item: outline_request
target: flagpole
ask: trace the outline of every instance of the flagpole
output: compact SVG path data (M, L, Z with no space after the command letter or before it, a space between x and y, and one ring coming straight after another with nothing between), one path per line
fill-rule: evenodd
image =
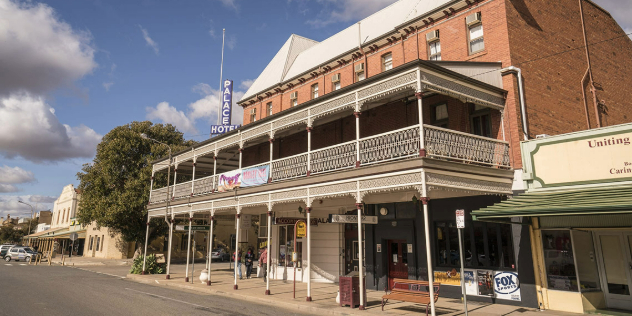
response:
M222 83L223 75L223 61L224 55L225 33L225 29L223 29L222 50L221 56L220 73L219 87L218 96L218 110L217 125L221 125L221 121L222 99L222 93L223 87Z

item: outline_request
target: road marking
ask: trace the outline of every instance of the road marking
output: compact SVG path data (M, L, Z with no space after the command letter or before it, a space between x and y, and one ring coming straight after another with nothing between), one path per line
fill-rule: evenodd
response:
M194 306L199 308L208 309L208 307L199 305L197 304L191 303L184 301L179 300L163 296L151 293L145 292L140 291L128 288L126 288L124 289L140 293L145 294L149 296L154 297L165 299L189 305Z
M20 264L20 266L26 266L28 264Z
M5 264L5 266L12 266L12 264Z

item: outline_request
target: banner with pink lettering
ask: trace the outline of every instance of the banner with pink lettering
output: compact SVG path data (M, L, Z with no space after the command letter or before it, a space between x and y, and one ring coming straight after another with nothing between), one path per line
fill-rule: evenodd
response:
M241 180L242 170L238 169L229 172L223 173L219 175L218 184L218 191L223 192L230 191L241 186Z
M241 187L247 187L256 186L268 183L270 172L270 165L261 166L244 169L242 174L241 181Z

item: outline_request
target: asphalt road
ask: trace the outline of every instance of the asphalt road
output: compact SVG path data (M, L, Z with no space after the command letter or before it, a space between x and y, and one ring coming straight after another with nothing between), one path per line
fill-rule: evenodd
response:
M22 262L11 262L7 265L3 260L0 264L0 315L137 315L297 315L307 315L280 308L213 295L203 295L137 283L112 275L108 275L67 267L42 265L38 266L22 265Z

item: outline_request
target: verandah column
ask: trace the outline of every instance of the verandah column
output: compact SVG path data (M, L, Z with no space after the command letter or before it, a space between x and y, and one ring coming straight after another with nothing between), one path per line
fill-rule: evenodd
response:
M307 134L307 171L306 175L309 176L310 176L311 172L311 133L313 129L311 125L310 127L309 124L306 128Z
M427 267L428 273L429 291L430 301L431 315L435 316L434 287L434 278L432 264L432 257L430 245L430 238L429 221L428 208L429 198L424 196L421 200L423 204L424 220L425 237L426 247ZM425 172L424 175L425 178Z
M148 240L149 232L150 220L149 213L147 217L145 243L144 249L143 266L143 268L141 274L144 275L146 274L146 262L147 252Z
M176 190L177 178L178 164L176 164L174 170L173 187L173 189L171 193L171 199L173 202L175 195Z
M312 207L306 207L307 221L306 225L307 227L307 264L305 268L308 276L307 283L307 294L306 301L310 302L312 301L311 292L311 211Z
M237 279L238 269L239 251L238 251L240 224L240 210L238 207L236 217L236 236L235 240L234 265L234 290L238 289Z
M194 158L192 166L192 173L191 188L191 192L190 196L193 197L194 193L195 181L195 176L196 162L196 158Z
M358 238L358 258L359 283L359 287L360 294L359 292L360 301L359 310L365 310L365 299L364 295L365 293L363 269L364 262L363 261L363 251L362 228L362 203L356 203L357 211Z
M189 273L188 275L189 269L189 263L191 248L191 242L192 222L192 213L190 213L189 221L188 234L187 253L187 257L185 273L185 282L189 282Z
M215 184L219 181L216 179L217 163L217 152L215 152L213 158L214 163L213 170L213 175L212 192L216 192L214 191L218 189L215 186Z
M270 183L272 178L272 171L273 153L273 149L274 139L272 135L269 139L269 172L268 183Z
M267 254L266 263L266 288L265 295L270 295L270 265L271 261L270 259L271 255L270 251L271 233L271 228L272 208L272 204L270 203L268 204L267 219L267 241L266 250Z
M172 212L170 221L169 226L169 232L168 251L167 262L166 275L166 279L170 279L170 270L171 256L172 248L173 230L173 226L175 221L173 212Z
M208 254L207 253L208 258L207 277L207 286L212 284L211 283L211 269L212 257L213 237L214 216L214 212L215 211L211 210L210 223L209 241Z
M423 99L423 94L422 92L418 92L414 94L417 98L418 111L419 129L419 136L420 140L419 155L421 157L425 157L426 155L425 144L425 133L423 123L423 104L422 97Z
M354 113L356 125L356 163L355 167L358 168L360 165L360 118L361 112L359 111L355 111Z

